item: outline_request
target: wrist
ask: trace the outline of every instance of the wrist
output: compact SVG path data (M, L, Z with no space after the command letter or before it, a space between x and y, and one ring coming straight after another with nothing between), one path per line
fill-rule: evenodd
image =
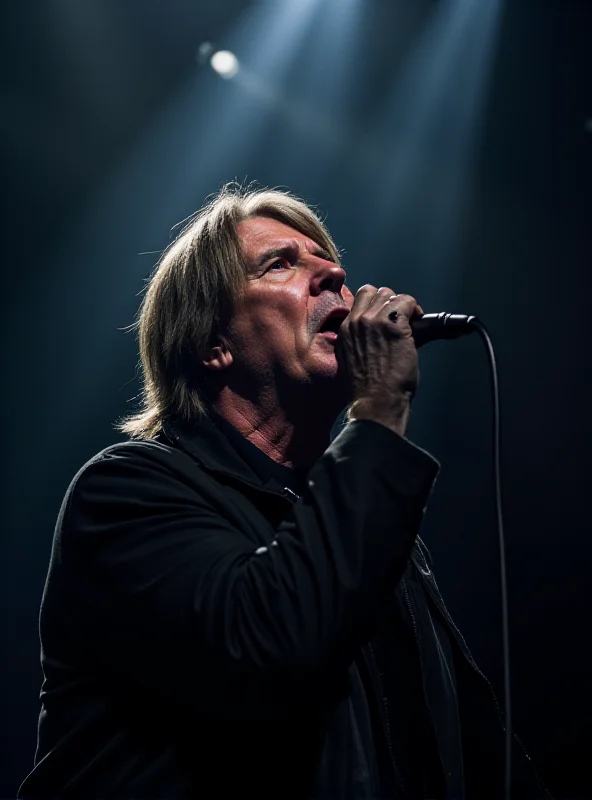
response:
M387 403L381 398L365 397L354 401L348 409L347 418L348 422L365 419L381 423L399 435L404 436L408 425L411 405L411 399L406 397L399 397Z

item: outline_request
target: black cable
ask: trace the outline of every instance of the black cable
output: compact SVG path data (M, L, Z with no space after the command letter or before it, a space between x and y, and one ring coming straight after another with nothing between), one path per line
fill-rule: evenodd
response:
M499 388L496 362L492 342L485 327L478 319L472 318L471 324L480 334L485 343L490 363L493 395L493 451L496 512L500 560L500 578L502 617L502 646L503 668L505 735L505 753L504 796L505 800L510 800L511 796L512 756L512 732L509 631L508 600L505 543L503 521L500 454L501 448L501 422Z

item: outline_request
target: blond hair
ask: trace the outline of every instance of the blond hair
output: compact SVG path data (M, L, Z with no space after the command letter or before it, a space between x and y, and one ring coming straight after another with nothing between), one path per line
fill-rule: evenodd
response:
M204 207L195 214L163 254L150 278L133 328L138 330L142 387L140 410L118 422L116 428L134 438L151 438L160 431L165 417L174 416L190 423L198 421L207 411L214 389L201 362L205 352L225 331L244 289L248 270L237 231L239 222L254 217L272 217L307 236L327 250L339 264L339 253L324 224L311 207L288 191L250 188L231 183L225 185Z

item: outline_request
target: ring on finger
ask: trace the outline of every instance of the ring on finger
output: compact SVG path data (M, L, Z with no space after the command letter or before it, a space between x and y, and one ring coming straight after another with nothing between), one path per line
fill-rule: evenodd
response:
M392 310L388 315L389 320L393 321L391 322L396 322L398 318L398 311L396 310ZM398 295L395 293L389 297L387 302L397 298Z

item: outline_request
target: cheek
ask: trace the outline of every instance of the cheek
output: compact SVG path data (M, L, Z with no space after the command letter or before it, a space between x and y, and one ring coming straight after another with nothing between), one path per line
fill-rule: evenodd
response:
M306 307L302 302L301 293L296 286L279 285L272 287L266 287L265 291L252 291L251 296L247 298L239 316L236 321L236 334L251 338L279 338L294 337L294 332L307 316Z
M255 339L261 342L272 342L278 339L283 339L293 331L293 326L288 318L277 309L274 310L268 309L259 313L254 317L248 320L242 328L241 333L248 339Z
M272 353L286 352L294 349L297 326L289 313L279 303L273 304L254 304L236 319L232 327L232 335L238 351L249 360L264 361L272 357Z

